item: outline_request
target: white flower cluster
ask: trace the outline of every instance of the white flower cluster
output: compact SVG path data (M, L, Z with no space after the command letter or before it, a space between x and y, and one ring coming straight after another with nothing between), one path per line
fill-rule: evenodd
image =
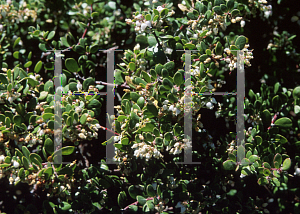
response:
M176 115L180 114L181 110L179 109L180 107L181 106L177 105L176 106L173 104L168 107L167 105L169 102L169 100L164 100L163 103L162 109L163 111L167 111L167 110L172 112L174 116L178 116ZM179 102L181 102L180 100Z
M168 110L172 112L174 116L178 116L176 115L180 114L181 110L180 110L178 105L174 106L173 104L171 105L170 105Z
M14 101L15 100L21 96L21 93L13 91L12 91L5 93L1 93L0 96L0 103L5 103L5 100L9 100L7 101L12 104Z
M209 99L211 100L206 103L206 107L211 110L215 107L214 106L213 104L217 104L216 100L214 99L216 98L211 98Z
M0 163L3 163L5 159L5 156L4 155L0 155Z
M151 21L145 19L145 18L142 14L138 14L137 16L133 15L134 19L125 19L125 20L127 24L131 24L135 23L135 31L139 33L144 33L142 32L150 33L150 30L152 27L153 26L157 28L160 28L163 23L163 20L159 19L155 22L151 22ZM159 6L156 8L159 13L164 9L162 6ZM171 16L176 13L173 10L169 12L168 15ZM162 31L164 30L163 28Z
M252 50L248 50L249 44L246 44L242 50L244 51L244 62L247 66L251 66L250 61L252 58L253 60L253 55ZM229 57L225 58L225 62L228 63L228 67L230 68L230 72L231 71L236 68L237 68L237 57L233 56L231 57ZM224 51L225 53L226 51L227 55L229 55L231 54L231 50L229 48L225 48Z
M135 24L136 28L135 26L135 31L141 33L145 31L148 33L150 33L150 28L152 28L152 24L151 21L148 20L148 21L144 18L142 14L138 14L140 15L134 16ZM127 24L131 24L133 20L129 19L125 19L125 20Z
M16 174L12 174L9 179L9 181L10 185L15 184L20 181L20 177L15 175Z
M213 32L214 35L217 35L219 31L219 27L224 31L225 31L227 27L226 20L225 21L226 16L224 15L219 15L215 13L213 17L208 21L208 25L203 25L201 29L202 30L197 30L198 19L196 20L190 20L186 23L189 25L191 25L193 30L196 30L197 34L192 36L195 38L198 38L199 35L206 31L206 36L210 36ZM243 27L245 23L242 17L231 17L231 22L234 23L242 21L241 26ZM201 18L203 18L206 16L204 15L203 14Z
M7 0L7 5L3 4L0 5L0 9L1 11L5 11L7 15L3 17L1 13L0 15L0 19L4 19L4 22L8 23L9 22L15 23L13 22L19 23L19 21L24 20L28 20L29 17L33 17L32 18L35 23L37 16L37 12L34 10L30 10L27 8L27 3L25 2L22 3L20 0L20 9L18 10L14 10L14 7L11 7L11 0ZM24 8L26 9L22 9L22 7Z
M272 5L268 5L266 6L262 6L262 10L264 13L264 17L268 19L272 14Z
M147 162L149 159L153 157L159 159L161 157L163 157L163 155L154 147L145 143L146 142L140 142L142 143L137 143L132 146L131 148L134 149L134 156L137 158L145 158Z
M165 54L167 54L171 55L173 51L174 50L168 47L166 42L160 42L161 47ZM158 49L159 45L157 43L155 47L152 47L148 48L149 51L153 51L153 53L156 53L160 50Z

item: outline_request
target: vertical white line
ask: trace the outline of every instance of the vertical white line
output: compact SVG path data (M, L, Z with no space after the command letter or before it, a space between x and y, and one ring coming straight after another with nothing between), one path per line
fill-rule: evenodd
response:
M109 85L107 85L107 105L106 109L108 114L105 115L107 115L106 122L106 128L111 129L115 133L115 129L114 125L113 128L109 123L108 116L114 115L114 104L115 94L114 89L115 91L114 84L113 86ZM107 82L109 83L113 83L114 81L114 71L115 57L114 50L109 50L107 53ZM106 146L106 163L109 164L116 164L116 162L112 160L115 155L114 138L115 135L107 130L106 133L106 137L107 141L112 137L113 137L113 139L112 143L108 143Z
M61 117L62 119L61 99L62 88L61 85L61 80L60 78L62 70L61 52L62 51L59 50L55 51L55 58L54 77L55 75L54 82L55 89L54 102L54 115L55 119L54 124L54 147L55 157L53 158L54 164L61 164L62 162L62 149L61 151L62 145L62 124Z
M244 157L245 159L245 139L244 128L245 130L244 121L244 109L245 89L245 83L244 62L244 51L240 50L241 51L237 51L237 122L236 126L237 138L237 162L241 162Z

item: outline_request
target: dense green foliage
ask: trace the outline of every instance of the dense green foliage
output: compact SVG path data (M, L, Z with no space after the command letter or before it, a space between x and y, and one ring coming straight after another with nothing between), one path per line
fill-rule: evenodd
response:
M220 0L146 1L128 0L104 1L88 0L84 1L74 0L48 1L44 0L10 1L1 1L0 28L1 36L0 45L0 211L7 213L204 213L300 213L299 197L300 127L299 42L295 40L300 14L295 8L296 1L280 0ZM245 149L236 149L236 95L216 96L200 95L204 92L236 92L237 50L243 50L246 81L245 114ZM62 95L62 110L63 160L70 164L52 164L58 153L54 148L54 94L57 89L54 85L54 50L62 50L63 69L60 76ZM106 84L107 54L104 50L111 48L121 50L115 52L115 82L116 88L115 115L107 115L105 97L96 93L107 90ZM188 55L183 50L191 50L191 90L193 94L191 107L185 110L185 59ZM193 139L184 139L184 111L191 111L193 118ZM117 165L107 165L105 161L105 145L114 142ZM183 150L193 146L193 161L202 163L191 165L175 164L183 161ZM107 141L105 137L106 116L114 128L115 136ZM89 92L89 95L76 95L71 92ZM245 155L242 161L237 163L237 157Z

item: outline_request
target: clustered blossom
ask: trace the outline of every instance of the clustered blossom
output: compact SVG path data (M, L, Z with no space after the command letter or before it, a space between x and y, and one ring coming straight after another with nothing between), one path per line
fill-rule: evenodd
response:
M0 96L0 103L5 103L5 99L6 100L11 104L18 98L21 96L21 93L15 91L11 91L6 93L1 93Z
M229 56L225 58L225 62L228 63L228 66L230 70L231 71L236 68L237 68L237 57L233 55L230 49L225 47L224 52ZM243 52L244 50L244 62L247 66L251 66L250 60L253 59L253 55L252 50L248 50L249 44L246 44L242 50Z
M211 110L215 107L214 106L213 104L217 104L216 100L214 99L216 98L211 98L209 99L211 100L206 103L206 107Z
M139 15L133 15L134 19L125 19L126 23L129 24L135 24L135 31L138 33L144 33L142 32L150 33L150 29L153 27L158 28L160 28L163 23L163 20L159 19L156 21L155 22L144 19L146 18L141 14L137 14ZM162 6L159 6L156 8L159 13L164 9ZM172 10L172 11L167 14L170 16L171 16L176 13ZM162 30L164 30L163 28Z
M135 24L136 28L135 26L135 31L141 33L145 31L148 33L150 32L149 30L152 26L152 25L151 21L145 19L142 14L140 14L136 16L134 15ZM131 24L132 22L132 20L130 19L125 19L125 20L127 24Z
M160 42L161 47L165 54L167 54L171 55L173 51L173 49L169 48L167 44L167 42ZM157 53L159 50L159 46L157 42L156 46L151 47L147 50L152 51L154 52L152 53Z
M35 10L31 10L27 8L27 3L23 1L21 1L19 2L20 6L20 9L18 10L13 9L13 7L11 7L11 0L7 0L7 4L1 4L0 7L1 11L5 11L6 15L4 21L6 23L12 22L13 24L14 22L18 23L21 21L25 20L26 21L30 16L34 22L37 18L37 13ZM0 14L0 19L3 19L2 14ZM23 9L24 8L26 9Z
M148 160L153 157L157 159L164 156L157 150L158 149L154 147L145 143L146 142L140 142L142 143L137 143L132 146L131 148L134 149L134 156L137 158L145 158L147 162Z
M270 15L271 16L272 14L272 5L265 5L263 4L267 4L269 3L265 0L258 0L259 6L260 6L260 10L264 13L264 17L268 19Z

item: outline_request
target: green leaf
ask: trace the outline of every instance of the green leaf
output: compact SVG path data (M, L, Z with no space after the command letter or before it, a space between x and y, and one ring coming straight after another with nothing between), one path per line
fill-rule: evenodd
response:
M141 96L137 101L137 105L142 109L144 107L145 101L144 97Z
M227 13L228 11L228 9L226 5L224 4L219 5L221 6L221 9L223 13Z
M275 111L279 111L281 107L282 103L281 104L281 100L279 96L280 95L277 95L273 97L272 101L273 107Z
M148 36L147 39L149 46L156 46L157 42L156 38L153 36Z
M146 36L142 35L138 35L136 38L136 42L141 44L142 45L148 45L148 40Z
M168 14L169 10L166 8L164 8L160 13L161 17L166 16Z
M30 155L30 152L27 147L23 146L22 147L22 151L23 153L26 157L27 158L29 159Z
M186 48L190 50L195 50L196 48L197 47L193 44L187 43L183 46L185 47L186 50Z
M14 42L13 47L14 49L16 45L19 44L19 43L21 39L19 36Z
M95 108L101 108L102 104L97 100L95 99L91 101L87 106L88 109Z
M55 36L55 31L52 31L48 34L47 39L50 40Z
M299 105L295 105L294 107L294 111L297 116L300 112L300 106Z
M134 185L131 185L128 189L128 190L130 197L133 197L131 198L136 199L136 197L138 193L138 192Z
M181 72L176 72L173 79L175 84L178 86L182 86L180 85L184 82L184 78Z
M246 37L244 36L239 36L236 40L235 45L240 49L238 50L242 50L244 47L246 43Z
M60 74L59 79L60 77L61 82L61 86L64 87L67 85L67 78L65 74Z
M282 157L278 152L274 157L273 164L274 162L274 166L275 166L275 162L277 162L280 166L282 162Z
M53 174L53 169L54 168L51 167L47 168L44 172L45 176L46 174L46 179L49 179Z
M4 162L10 164L11 162L11 157L10 156L6 156Z
M22 116L26 115L25 114L25 108L23 104L21 103L19 103L16 107L16 111Z
M154 197L155 195L156 197L156 193L152 185L150 184L149 184L146 189L148 196Z
M275 121L275 125L279 127L280 128L290 128L292 127L292 123L291 119L287 118L288 117L285 117L281 118Z
M212 52L211 51L210 49L206 49L206 55L210 56Z
M221 6L217 6L213 7L213 12L214 10L216 14L221 15L223 14L223 12L221 8Z
M49 138L47 138L44 143L45 150L51 155L53 154L54 150L54 145L53 141Z
M235 169L235 165L236 165L232 160L228 160L224 162L223 161L223 166L225 170L234 170Z
M232 10L230 13L232 14L230 15L234 17L239 15L240 13L241 12L237 9Z
M70 206L72 205L66 202L67 201L62 201L62 204L61 202L59 206L61 210L65 211L70 210L72 206Z
M49 80L45 83L44 88L44 90L49 92L50 87L54 88L54 85L52 81L50 80Z
M70 90L73 91L71 92L77 91L77 83L75 82L70 82L72 83L68 83L70 84L68 85Z
M84 115L83 113L81 117L80 118L80 122L82 125L85 124L85 123L87 119L88 115L86 112Z
M127 138L122 138L121 143L123 145L128 145L129 141L129 139Z
M75 48L75 52L77 52L79 54L85 54L85 48L84 47L80 45L76 45Z
M38 45L41 51L42 50L43 52L47 52L47 49L45 44L39 43L39 45Z
M133 212L137 212L138 210L138 206L134 205L129 205L129 209L133 211Z
M209 59L209 56L205 54L204 54L199 57L201 58L199 58L201 62L204 62L208 57Z
M147 201L146 198L142 197L144 196L138 195L136 198L137 201L142 205L144 205L146 202Z
M279 187L280 185L280 181L276 178L272 178L273 182L275 183L276 187ZM275 171L274 170L274 172L275 172Z
M276 134L275 139L276 142L281 142L279 143L283 144L287 142L289 141L283 136L279 134Z
M291 159L290 158L286 158L283 163L282 170L287 171L291 166Z
M5 75L0 73L0 78L1 84L8 84L9 83L6 76Z
M99 49L99 45L97 44L93 44L95 45L90 46L90 53L96 53Z
M256 155L251 155L249 158L249 160L253 163L260 158Z
M90 85L95 85L95 81L94 78L90 77L88 77L88 78L84 80L83 85L83 90L87 91Z
M300 98L300 86L296 87L293 91L293 98L295 99Z
M152 200L148 200L146 203L148 207L150 210L154 210L155 206Z
M62 155L69 155L73 153L75 149L75 147L73 146L65 146L67 147L63 147L62 150Z
M219 42L217 42L217 44L215 48L215 51L216 55L222 55L223 51L223 48L221 43Z
M32 61L27 61L29 62L25 63L24 67L27 68L31 66L32 65Z
M145 79L147 83L151 83L151 78L148 73L147 73L144 71L141 72L143 79Z
M149 104L149 102L146 106L146 109L144 113L147 117L151 119L152 118L157 116L158 114L158 110L155 105Z
M226 5L229 11L230 10L234 8L234 0L231 0L227 1Z
M135 63L134 62L130 62L128 66L128 67L131 71L135 71L136 67Z
M13 56L15 59L19 59L19 54L20 56L19 51L15 51L13 54Z
M238 47L234 45L230 45L230 50L232 50L231 53L235 56L237 56L237 51L235 51L240 49Z
M60 38L62 45L64 45L66 47L70 47L70 46L66 37L60 37Z
M47 91L42 91L40 94L39 100L43 100L47 97L48 93Z
M41 69L43 64L42 61L41 61L37 62L37 64L35 66L34 71L35 73L39 73L39 72Z
M49 70L54 70L54 62L48 62L44 64L44 69Z
M269 181L264 177L258 179L258 184L263 186L264 185L269 184Z
M69 58L65 61L65 65L68 70L72 72L77 72L79 67L78 66L78 65L75 59L71 58Z
M263 165L264 168L271 169L271 167L269 163L268 162L264 162Z
M162 83L165 88L170 90L171 89L173 88L173 84L168 78L164 78Z
M241 165L244 166L250 165L251 163L249 159L245 158L244 157L241 161Z
M24 155L22 158L22 162L25 168L28 169L29 169L29 161Z
M125 207L125 203L127 196L126 198L126 193L123 191L121 191L118 196L118 200L117 198L118 202L118 204L121 208Z
M261 114L262 121L265 128L269 127L271 123L272 119L270 112L266 109L267 110L264 110Z
M43 120L46 121L48 119L52 119L53 116L54 118L54 114L52 113L44 113L42 116Z
M237 191L236 189L231 189L227 194L226 192L227 195L232 196L236 195Z
M33 154L33 157L31 153L30 158L31 162L35 164L41 169L43 169L43 167L41 163L43 162L41 161L35 156Z

